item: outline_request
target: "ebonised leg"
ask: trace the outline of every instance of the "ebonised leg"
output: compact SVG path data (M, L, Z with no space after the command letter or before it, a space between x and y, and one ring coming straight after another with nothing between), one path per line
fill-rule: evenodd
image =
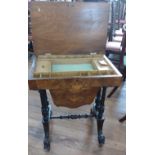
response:
M102 119L98 119L97 122L98 138L99 145L100 144L104 144L105 142L105 136L103 134L102 127L103 129L104 118Z
M50 145L49 130L49 121L51 113L49 106L49 103L47 97L46 90L39 90L41 100L42 108L41 107L43 119L42 121L44 130L45 137L44 135L44 149L47 151L51 150L50 149Z
M97 94L95 102L95 113L94 111L97 120L97 124L98 136L98 140L99 144L104 144L105 142L105 136L103 134L103 129L102 131L104 120L104 116L103 118L104 110L104 104L106 92L106 87L102 87L104 88L101 88L99 92Z
M127 80L126 79L126 65L123 70L123 74L122 72L123 76L123 81Z
M109 57L109 51L106 51L106 56Z

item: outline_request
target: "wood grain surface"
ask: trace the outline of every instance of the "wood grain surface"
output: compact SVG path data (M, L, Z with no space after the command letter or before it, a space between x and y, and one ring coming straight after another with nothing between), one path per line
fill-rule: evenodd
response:
M79 107L79 106L92 103L100 87L107 86L107 87L112 86L119 86L121 83L121 75L119 72L108 59L104 55L104 59L109 67L113 70L114 74L98 75L70 77L57 77L47 78L33 77L33 68L35 68L35 63L32 63L32 65L30 68L29 84L29 88L33 90L45 89L49 89L55 105L59 106L63 106L71 108Z
M92 103L97 93L97 91L101 88L99 87L105 86L110 87L108 86L120 85L121 81L121 78L119 77L111 77L105 78L107 77L103 78L86 78L78 79L80 78L62 79L51 79L33 80L29 80L29 88L34 90L43 89L49 89L52 97L53 99L53 103L58 106L62 106L66 107L73 108Z
M107 37L107 30L109 14L109 3L103 2L93 3L95 2L76 2L72 3L62 2L32 2L31 5L32 34L33 38L34 48L36 54L50 53L55 54L84 54L94 52L98 53L99 52L103 53L105 48Z
M56 106L60 106L72 108L76 108L81 106L84 105L91 104L94 100L95 96L96 98L96 93L100 88L98 87L96 88L83 89L79 89L75 90L73 87L73 89L57 90L58 91L53 90L49 90L53 100L53 102Z

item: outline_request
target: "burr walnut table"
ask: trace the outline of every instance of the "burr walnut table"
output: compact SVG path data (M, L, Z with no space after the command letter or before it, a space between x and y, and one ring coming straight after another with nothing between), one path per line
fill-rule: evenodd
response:
M119 72L104 54L107 37L107 30L109 10L109 3L102 2L92 3L78 2L74 3L64 2L31 2L31 9L32 31L32 37L35 55L33 58L33 62L30 70L29 71L29 89L39 91L42 105L43 124L45 136L44 141L44 149L48 151L50 150L49 120L58 118L61 119L71 119L95 117L97 121L98 137L99 144L104 144L105 140L102 129L104 118L103 116L104 112L104 104L106 91L106 87L113 86L119 86L121 83L121 75ZM85 114L61 116L54 116L48 102L46 90L49 90L54 103L57 106L61 106L71 108L76 108L80 106L93 103L90 114Z

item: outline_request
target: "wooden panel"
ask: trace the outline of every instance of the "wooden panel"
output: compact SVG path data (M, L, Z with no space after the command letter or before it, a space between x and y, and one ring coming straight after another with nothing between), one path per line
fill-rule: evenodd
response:
M107 30L109 11L109 3L99 2L95 3L89 2L90 3L80 2L71 3L63 2L33 2L31 10L32 28L32 33L34 44L34 49L37 55L45 53L60 54L86 54L95 52L97 53L99 52L104 53L105 46L107 37Z
M78 89L73 88L73 89L57 90L56 91L50 90L51 95L54 103L56 106L62 106L71 108L75 108L83 105L90 104L91 104L96 96L97 92L100 88L94 88L84 89L80 89L76 88Z
M92 87L98 87L105 86L109 87L120 86L121 82L122 81L121 76L108 76L103 78L98 77L92 78L91 77L83 78L62 79L35 79L29 80L29 88L33 90L44 89L62 90L63 88L64 92L66 89L69 89L76 85L77 86L82 87L82 89L88 89Z

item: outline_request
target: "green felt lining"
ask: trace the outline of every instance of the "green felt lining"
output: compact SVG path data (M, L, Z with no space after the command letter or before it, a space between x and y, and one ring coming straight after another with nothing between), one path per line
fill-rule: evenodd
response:
M51 67L52 72L62 72L77 71L93 71L94 69L92 64L86 63L82 63L84 64L53 64Z

